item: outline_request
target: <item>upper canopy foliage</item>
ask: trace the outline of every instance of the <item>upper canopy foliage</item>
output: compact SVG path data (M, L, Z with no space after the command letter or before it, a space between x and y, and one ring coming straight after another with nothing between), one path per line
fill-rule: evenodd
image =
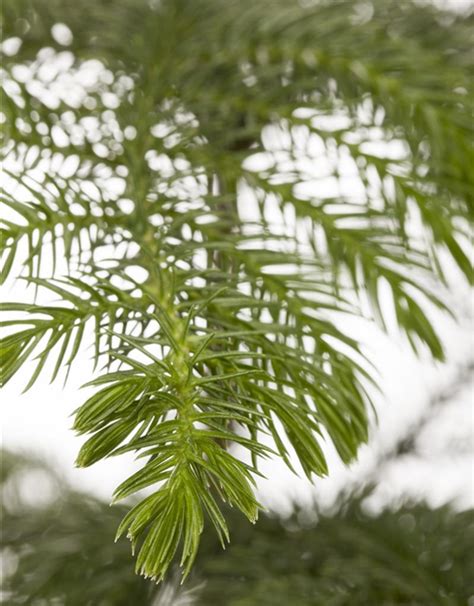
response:
M134 0L4 0L4 141L5 173L2 281L20 265L27 283L60 297L58 304L8 303L2 351L4 383L31 358L37 362L27 388L48 368L54 380L90 342L105 371L90 383L98 389L76 412L75 430L91 436L79 453L78 464L87 466L107 456L133 451L148 459L143 468L117 488L117 500L153 485L156 489L131 510L118 530L140 544L136 569L160 580L180 547L185 575L190 571L207 514L224 543L229 533L218 503L223 499L255 521L259 507L252 489L259 459L275 451L289 463L293 452L307 475L328 473L321 441L329 437L344 461L349 462L367 436L370 373L356 342L339 327L340 314L371 314L383 324L381 286L388 287L397 321L415 348L424 343L436 358L443 358L442 346L425 312L427 301L445 307L434 289L444 279L438 257L446 249L469 278L471 267L463 246L473 209L473 159L470 106L473 73L469 17L458 17L409 2L321 2L189 0L138 1ZM242 446L251 456L244 458L233 447Z

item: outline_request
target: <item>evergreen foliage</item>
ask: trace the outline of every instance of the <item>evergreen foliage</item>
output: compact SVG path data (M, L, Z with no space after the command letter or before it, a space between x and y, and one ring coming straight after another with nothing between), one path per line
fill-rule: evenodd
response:
M406 1L296 3L285 0L164 0L157 2L130 0L4 0L4 38L22 45L4 55L3 136L5 217L2 229L2 281L19 272L30 286L57 298L56 303L20 302L4 303L6 335L2 342L3 384L34 359L28 390L43 372L53 380L68 372L82 350L91 345L95 367L102 370L88 385L97 389L76 412L74 429L89 437L77 457L81 467L130 450L145 459L144 467L116 488L116 501L153 486L153 490L126 514L117 534L127 534L138 548L137 571L161 580L177 552L186 576L196 555L205 519L209 519L224 545L230 535L220 502L228 503L255 522L259 507L253 488L259 460L276 452L289 464L294 453L307 477L328 473L321 441L331 440L344 462L350 462L367 436L372 372L356 341L340 327L342 315L370 314L383 325L380 288L387 286L397 322L415 348L427 346L435 358L443 359L443 347L427 314L427 303L446 308L436 291L444 279L439 259L447 250L461 271L471 278L465 243L473 208L473 158L470 95L473 79L470 16L456 16ZM322 166L336 190L327 195L312 174ZM348 188L342 165L353 175Z
M394 510L387 509L375 516L366 514L361 504L370 491L341 498L338 510L326 515L316 509L296 510L287 520L262 514L256 529L235 511L226 510L226 518L232 531L232 540L225 557L211 532L204 533L198 559L185 587L179 587L179 577L172 575L160 588L132 573L128 546L125 539L114 545L109 541L126 509L122 504L112 508L88 495L73 490L48 465L4 452L1 478L3 522L4 570L2 589L9 604L92 606L129 606L137 603L143 606L286 606L291 603L300 606L378 605L455 606L468 603L474 594L472 544L474 529L474 510L455 512L447 506L431 509L424 504L406 504ZM25 498L25 486L37 479L39 473L52 490L52 501L33 504Z

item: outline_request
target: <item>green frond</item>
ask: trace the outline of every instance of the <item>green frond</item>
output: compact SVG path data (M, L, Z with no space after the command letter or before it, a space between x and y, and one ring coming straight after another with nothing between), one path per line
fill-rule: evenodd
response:
M441 259L446 250L469 281L472 275L468 244L473 207L471 92L473 71L469 15L453 15L408 1L296 3L285 0L167 0L151 3L139 0L4 0L4 39L21 43L3 56L2 155L5 179L1 234L2 284L20 275L43 296L57 297L55 302L6 303L2 351L4 384L30 360L35 361L27 388L45 371L54 379L88 349L102 373L89 384L97 390L75 413L75 430L89 436L76 460L81 467L128 451L145 460L144 467L117 487L115 499L151 490L126 516L120 528L138 549L137 571L160 580L176 557L187 575L195 558L206 517L211 521L223 543L230 539L221 502L229 503L255 522L259 506L253 491L260 459L276 454L309 477L328 474L323 440L331 440L344 463L352 460L367 437L374 373L358 342L344 330L340 317L364 315L386 326L383 296L392 303L395 321L416 350L425 346L436 359L444 359L443 346L430 319L430 306L448 311L439 287L445 279ZM54 34L59 22L67 35Z

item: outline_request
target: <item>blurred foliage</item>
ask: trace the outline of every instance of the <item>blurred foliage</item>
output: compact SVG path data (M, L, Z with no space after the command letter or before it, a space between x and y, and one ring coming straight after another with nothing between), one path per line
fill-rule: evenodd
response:
M431 509L424 505L407 505L396 511L387 510L373 517L362 512L360 499L354 498L343 505L342 510L333 516L322 515L315 526L303 523L309 512L302 512L283 522L264 516L257 531L248 527L233 528L235 538L225 558L215 552L211 559L205 551L197 567L208 581L201 592L201 604L218 604L233 606L273 605L324 606L354 605L367 606L409 605L465 604L470 596L474 595L472 543L474 531L474 512L453 513L449 508Z
M468 279L473 278L466 243L473 211L472 83L472 18L406 0L296 2L287 0L4 0L2 143L5 183L1 282L20 274L33 291L60 299L47 305L34 298L4 304L6 335L2 342L3 384L21 372L30 389L42 372L55 379L66 374L88 345L102 373L88 384L95 391L75 413L75 431L89 436L77 459L83 467L130 450L146 460L143 468L116 488L116 500L151 486L159 487L130 511L118 528L138 548L137 571L160 580L179 550L185 575L191 570L206 519L212 523L223 545L230 538L221 503L230 504L255 522L259 507L253 488L260 460L274 452L309 477L328 473L322 436L331 440L344 463L352 460L367 437L373 373L359 346L337 321L346 314L370 317L384 326L387 319L380 302L389 300L396 323L417 351L426 347L439 360L445 353L428 311L430 305L448 311L439 288L445 281L441 259L446 252Z
M43 462L3 452L2 483L4 604L33 606L147 606L211 605L222 606L340 606L346 605L377 606L408 605L415 606L464 606L474 595L473 565L474 511L455 512L448 507L432 509L422 504L406 504L396 511L386 510L376 516L365 514L361 503L369 493L343 497L337 511L322 513L316 509L297 509L287 520L264 515L256 529L232 511L225 511L233 533L233 540L225 556L212 533L204 533L198 560L184 591L173 578L161 588L133 574L128 546L123 540L112 546L111 539L124 510L122 506L109 507L92 497L73 490Z
M127 606L150 603L154 588L135 575L130 564L130 548L124 541L114 544L113 539L117 523L126 510L123 506L109 507L92 497L72 490L47 466L33 459L3 452L2 457L2 539L5 604L46 604L54 604L94 606Z

